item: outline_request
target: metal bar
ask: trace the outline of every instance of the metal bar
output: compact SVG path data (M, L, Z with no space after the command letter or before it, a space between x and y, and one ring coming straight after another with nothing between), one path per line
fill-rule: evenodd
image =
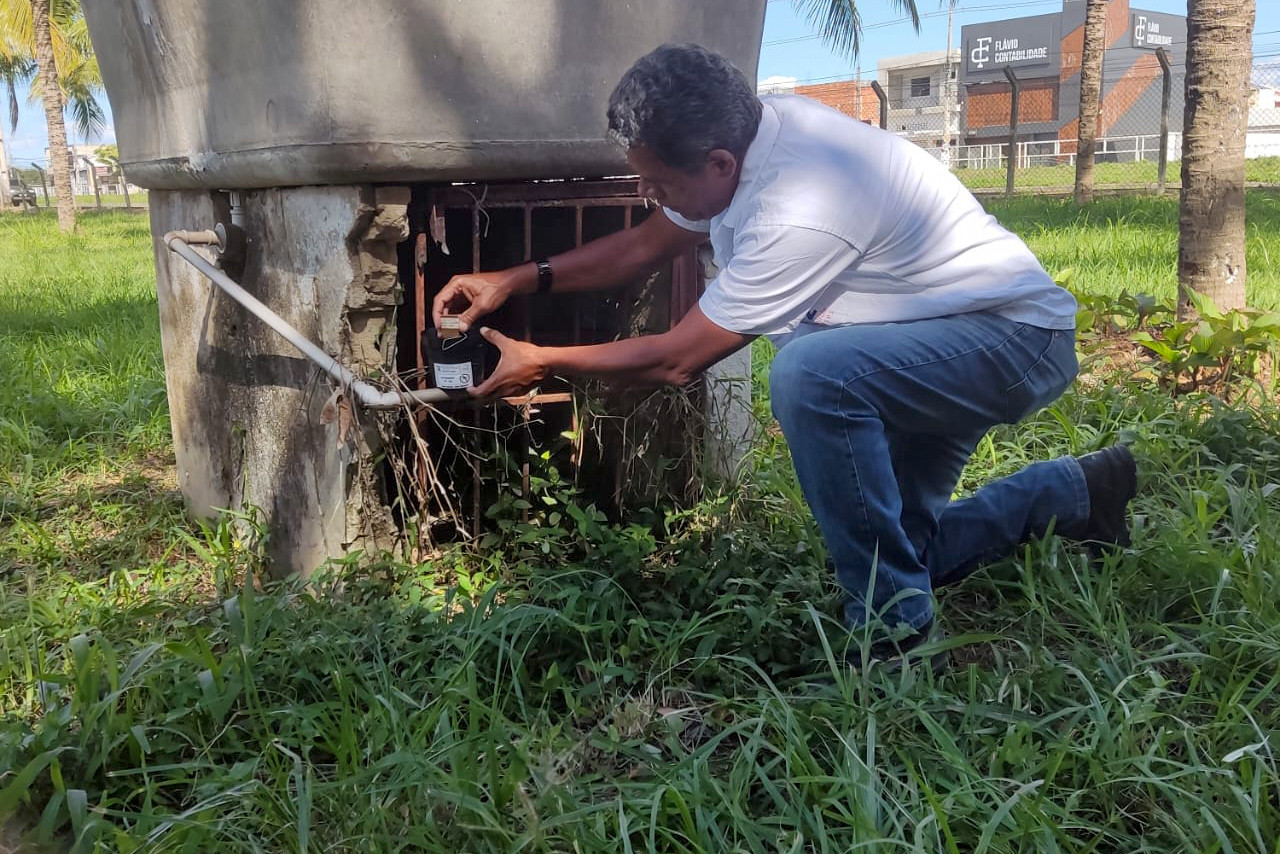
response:
M569 199L558 200L554 199L499 200L485 199L484 207L494 209L519 209L530 203L542 208L554 208L577 207L589 208L600 207L643 206L644 202L637 197L624 195L590 198L577 200ZM449 208L471 208L476 201L464 195L442 194L441 206Z
M478 537L480 532L482 478L478 462L474 462L472 468L473 506L472 527L474 536ZM471 210L471 226L472 258L471 271L475 273L480 271L480 237L479 216L480 212L478 203L473 203ZM469 419L473 427L479 427L479 411L472 408L469 412Z
M279 334L345 389L349 390L361 404L371 409L391 409L406 406L442 403L461 395L446 390L432 389L404 392L380 391L356 375L308 339L304 335L194 250L183 237L191 232L170 232L163 237L164 244L217 286L230 297Z
M480 271L480 215L479 206L474 206L471 210L472 261L471 272L475 273Z
M575 293L571 299L572 329L572 341L574 345L582 344L581 325L582 301L579 294ZM579 205L574 207L575 213L575 248L582 246L583 242L583 206Z
M1168 52L1162 47L1157 49L1156 55L1162 70L1162 84L1158 168L1158 191L1161 195L1165 192L1167 181L1169 121L1171 90L1171 67Z
M473 461L472 466L473 495L472 508L472 538L478 538L481 532L482 502L481 486L483 482L478 461Z
M570 464L573 469L575 483L578 479L581 467L580 436L580 427L578 407L573 405L570 415L571 419L570 431L573 435L570 457ZM575 293L572 298L572 336L573 344L578 345L584 343L582 337L582 324L583 302L581 294ZM575 209L575 248L583 245L584 229L584 205L577 205Z
M889 104L887 94L881 85L878 80L871 83L871 87L879 102L879 125L881 129L888 130L888 124Z
M1016 171L1017 153L1017 135L1020 101L1020 82L1010 66L1004 66L1003 71L1011 86L1010 115L1010 128L1008 146L1008 156L1006 162L1006 196L1012 196L1014 192Z
M40 175L41 179L42 189L46 208L51 207L51 204L45 170L33 163L32 167L36 169Z
M637 180L628 178L599 181L545 181L485 184L451 185L436 188L437 198L454 207L456 199L472 203L483 195L485 206L504 205L517 205L528 202L572 204L577 201L587 201L606 197L623 198L636 198L638 186Z
M526 407L547 404L558 404L571 402L573 398L572 392L555 392L504 398L500 399L505 403L514 407Z
M532 261L532 204L524 203L523 208L523 260L527 262ZM523 319L524 340L532 341L531 314L527 298L520 301L520 306Z
M421 231L416 235L413 261L415 305L415 344L417 372L417 384L420 389L426 387L426 367L421 340L421 334L427 327L425 272L427 257L427 235L425 231Z
M522 455L521 466L521 495L527 504L530 503L531 489L531 468L529 460L532 443L530 424L530 409L527 405L521 408L523 424L520 445ZM528 523L530 516L530 508L526 506L522 512L522 521Z
M669 313L669 327L674 328L697 301L697 292L696 269L698 264L696 256L697 249L694 248L674 259L672 267L672 294Z

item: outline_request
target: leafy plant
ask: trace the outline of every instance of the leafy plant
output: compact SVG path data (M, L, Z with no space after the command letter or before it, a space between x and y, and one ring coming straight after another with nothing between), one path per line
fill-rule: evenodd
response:
M1150 331L1133 332L1132 340L1153 354L1160 369L1158 375L1164 385L1176 391L1195 391L1207 385L1227 386L1238 377L1253 378L1257 376L1259 361L1265 354L1274 354L1280 346L1280 313L1248 309L1235 309L1224 312L1202 295L1191 291L1189 296L1198 317L1161 324Z

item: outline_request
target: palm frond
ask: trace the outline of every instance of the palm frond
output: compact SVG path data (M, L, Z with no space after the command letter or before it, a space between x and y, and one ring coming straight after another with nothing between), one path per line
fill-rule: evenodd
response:
M92 84L83 64L64 79L62 84L66 99L66 108L70 113L80 137L86 141L99 136L106 124L106 115L96 96L97 90Z
M836 52L852 59L858 56L861 46L861 19L856 0L793 0L794 7L813 25L818 28L824 42ZM918 33L920 20L915 0L892 0L892 5L906 14Z
M19 106L17 95L17 86L27 84L33 77L35 70L34 62L24 57L13 55L0 55L0 81L4 86L7 97L8 111L11 129L15 129L18 120Z
M30 56L34 54L34 27L30 0L0 0L0 53L16 53Z

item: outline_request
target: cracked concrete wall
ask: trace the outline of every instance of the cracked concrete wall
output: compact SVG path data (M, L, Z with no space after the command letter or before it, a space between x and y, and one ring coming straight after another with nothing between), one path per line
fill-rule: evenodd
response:
M163 246L158 237L173 229L202 229L230 219L225 195L194 191L154 191L150 200L165 369L180 488L191 513L204 517L250 505L261 510L269 530L268 550L275 573L309 573L326 560L358 548L374 550L393 546L396 532L385 502L375 462L380 449L376 416L334 399L335 383L282 339ZM394 369L394 312L400 301L395 245L407 236L408 188L343 186L270 189L243 193L247 247L244 271L237 279L248 291L359 375L378 379Z

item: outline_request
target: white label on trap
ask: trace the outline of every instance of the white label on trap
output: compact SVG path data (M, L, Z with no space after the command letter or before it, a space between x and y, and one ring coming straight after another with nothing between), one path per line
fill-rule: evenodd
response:
M450 364L435 363L433 367L436 386L440 388L453 389L462 389L470 387L473 382L472 364L469 362Z

